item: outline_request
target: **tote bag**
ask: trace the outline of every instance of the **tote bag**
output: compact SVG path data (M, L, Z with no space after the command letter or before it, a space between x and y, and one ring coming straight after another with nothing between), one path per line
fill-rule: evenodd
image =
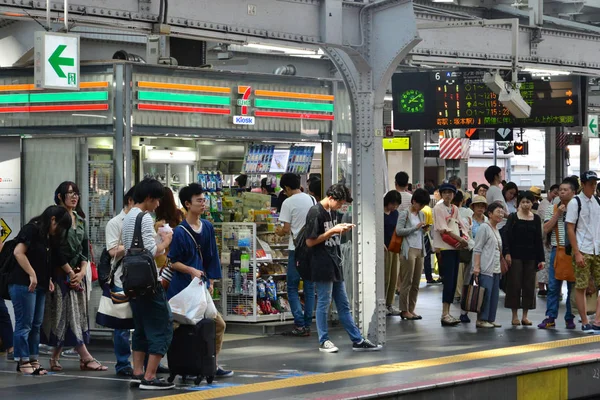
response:
M481 286L475 284L475 275L472 275L469 285L464 285L461 300L461 306L462 310L469 312L474 312L479 313L483 304L485 293L485 288Z
M388 247L388 251L389 251L393 253L397 253L397 254L401 252L402 242L403 244L404 237L397 235L396 230L395 228L393 232L392 238ZM409 214L407 213L406 221L408 221L408 216Z

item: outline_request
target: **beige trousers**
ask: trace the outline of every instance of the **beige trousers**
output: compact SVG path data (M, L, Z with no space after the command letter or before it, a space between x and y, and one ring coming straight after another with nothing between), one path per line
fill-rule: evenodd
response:
M386 306L390 306L393 305L398 276L399 254L385 250L385 286L386 302Z
M424 264L424 258L420 249L409 248L408 260L401 255L400 268L401 283L399 299L400 311L407 311L411 313L415 310L419 289L420 282Z

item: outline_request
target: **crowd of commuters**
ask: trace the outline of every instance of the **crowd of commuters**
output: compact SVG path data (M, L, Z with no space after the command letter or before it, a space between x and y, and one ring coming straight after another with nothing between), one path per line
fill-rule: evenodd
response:
M497 328L496 314L501 290L505 292L504 307L512 312L511 325L533 325L528 316L529 311L536 308L536 297L547 297L546 317L537 327L541 329L554 328L560 302L563 298L563 281L567 282L565 324L567 329L576 329L570 301L572 288L584 333L600 332L600 326L588 321L587 312L600 312L600 302L594 310L586 310L590 294L599 292L595 282L600 282L600 226L592 222L600 218L600 203L598 177L593 171L564 179L562 183L551 185L544 198L541 189L534 186L521 191L515 183L503 181L501 168L492 165L484 173L487 184L472 183L472 192L464 191L459 177L452 177L438 187L430 179L425 182L425 189L407 190L409 178L405 172L399 172L395 178L396 189L387 193L384 198L385 291L388 316L399 315L402 319L417 320L422 318L415 312L422 269L429 285L437 283L431 272L436 259L443 289L441 321L442 327L471 322L467 311L462 310L458 319L451 315L451 304L461 298L463 286L473 282L485 288L485 299L476 320L477 328ZM399 253L392 253L389 249L393 234L404 239ZM429 195L433 195L433 211L431 224L427 218ZM398 297L397 310L392 289L395 284Z

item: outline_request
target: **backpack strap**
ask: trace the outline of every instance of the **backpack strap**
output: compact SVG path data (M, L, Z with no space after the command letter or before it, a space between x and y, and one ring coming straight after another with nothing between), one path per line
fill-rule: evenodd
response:
M575 198L578 205L578 210L577 219L575 225L575 231L577 231L577 228L581 212L582 208L582 204L581 200L577 194L575 197Z
M185 231L192 239L195 245L197 250L200 257L203 268L204 268L203 259L203 255L200 247L198 244L196 239L189 229L182 225L177 226L179 227Z
M134 233L132 241L130 248L144 248L143 240L141 231L142 229L142 220L143 218L146 214L146 212L142 212L137 215L135 224Z

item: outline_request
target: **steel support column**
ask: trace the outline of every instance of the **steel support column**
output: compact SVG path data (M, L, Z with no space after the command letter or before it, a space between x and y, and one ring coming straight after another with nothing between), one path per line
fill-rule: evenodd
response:
M115 205L114 215L118 214L123 207L124 183L124 118L123 114L124 110L124 93L126 89L124 82L124 64L117 64L115 67L115 94L114 99L115 121L115 132L113 142L113 155L114 177L114 207Z
M580 174L584 172L589 170L589 159L590 155L589 138L588 130L583 128L582 138L582 142L580 148Z
M424 153L425 131L419 131L417 132L413 132L411 136L412 156L412 181L415 187L419 186L424 187L425 174L424 167Z
M352 191L354 199L353 220L358 227L354 233L355 253L357 264L358 298L358 322L364 336L380 343L385 343L386 317L384 287L383 226L378 222L383 211L383 185L382 166L383 108L385 91L398 64L419 41L412 3L406 0L384 0L362 7L359 16L362 28L360 43L350 48L324 46L324 50L329 55L341 74L351 95L352 110L354 130L352 152L354 178ZM393 30L394 34L393 41L388 36ZM326 0L334 2L340 0Z

